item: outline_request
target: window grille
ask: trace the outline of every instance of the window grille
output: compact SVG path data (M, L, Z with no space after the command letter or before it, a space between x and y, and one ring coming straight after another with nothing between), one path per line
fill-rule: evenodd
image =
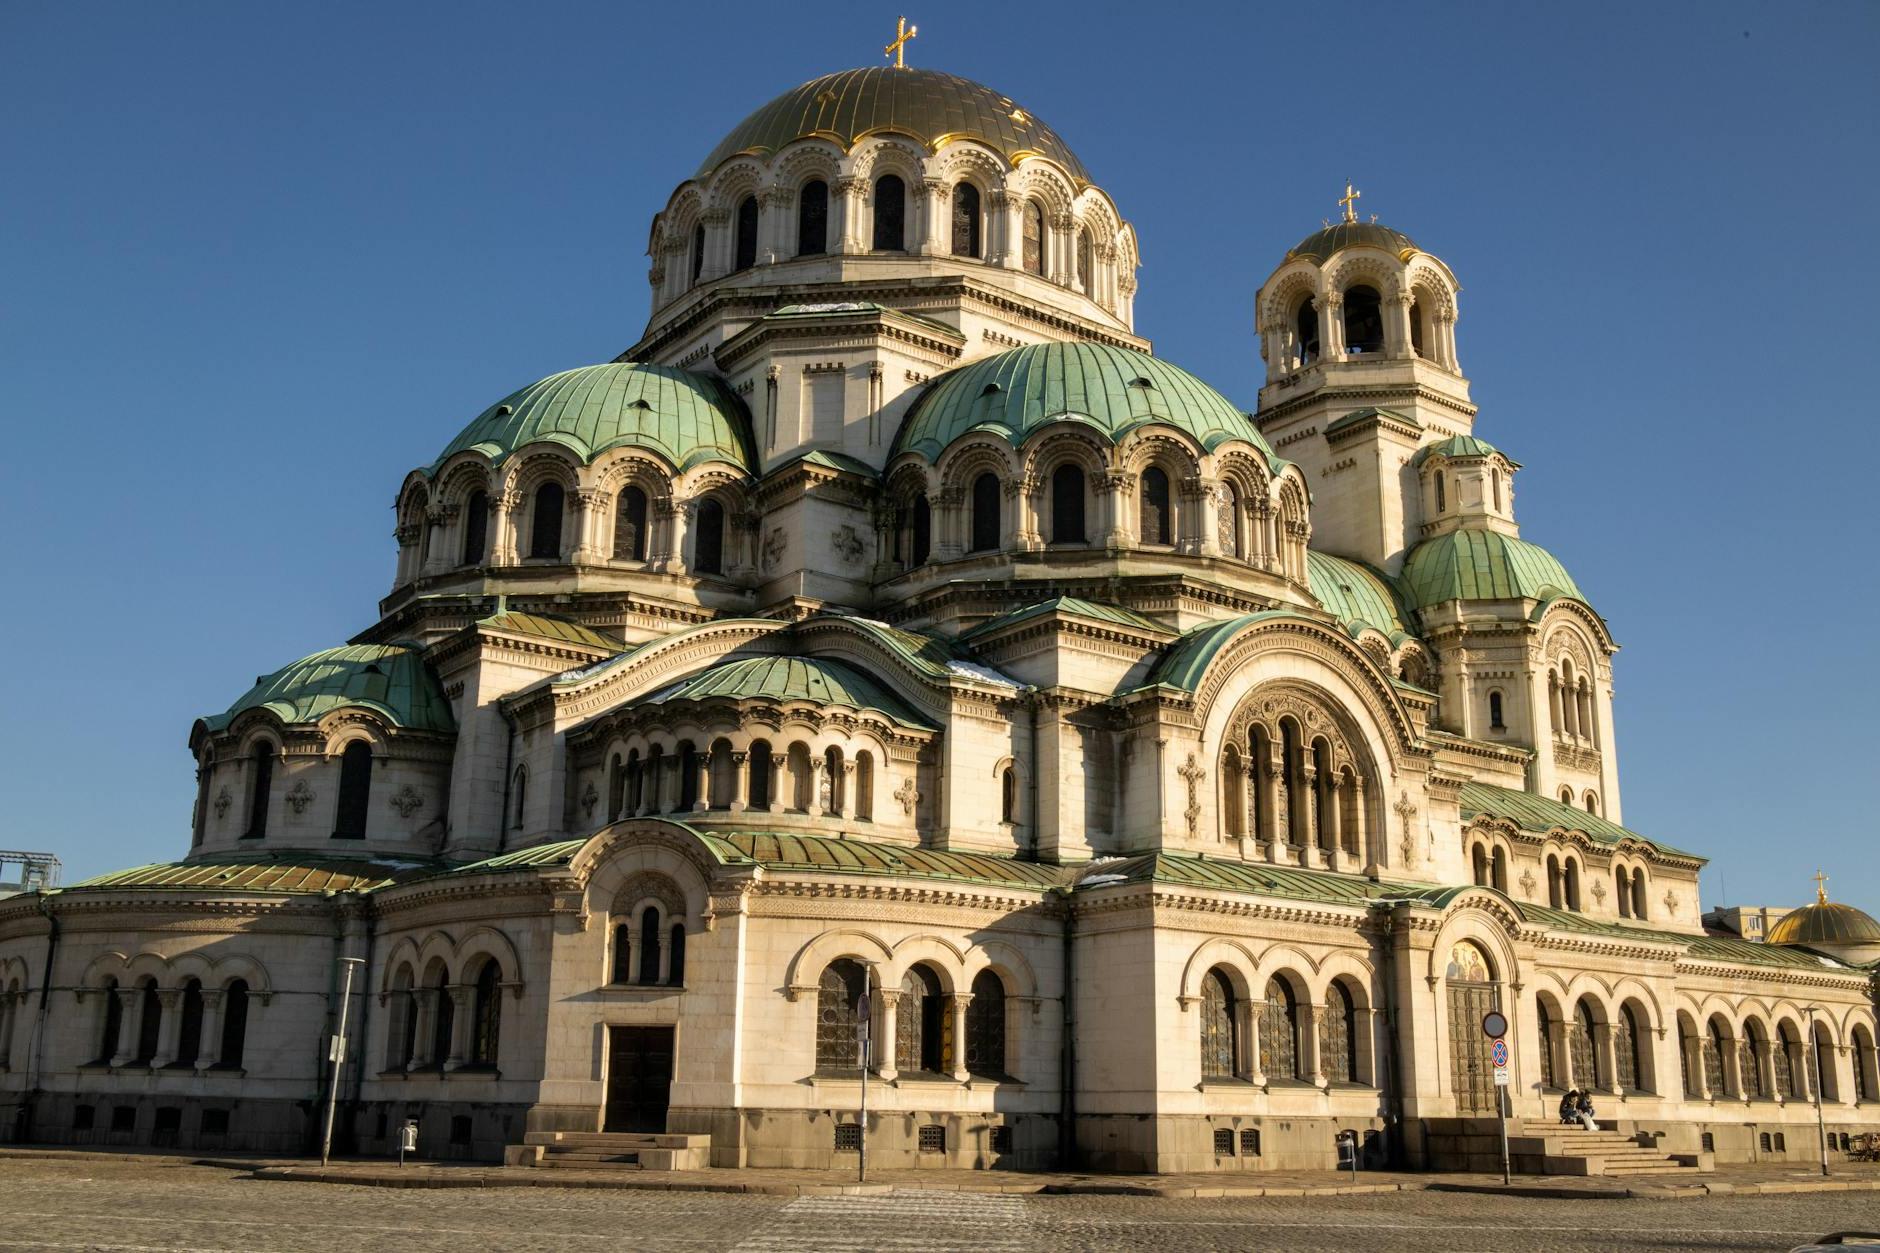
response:
M1353 1043L1355 1034L1355 1010L1351 998L1342 986L1334 982L1327 990L1326 1013L1321 1048L1322 1071L1334 1082L1358 1082L1358 1077Z
M1239 1134L1240 1153L1246 1156L1259 1156L1261 1151L1260 1140L1260 1130L1253 1128L1243 1128Z
M1234 1009L1232 991L1223 975L1217 970L1210 970L1203 982L1202 1015L1202 1073L1205 1078L1229 1078L1235 1074L1234 1023Z
M834 1128L834 1148L838 1151L859 1151L861 1144L861 1127L859 1123L839 1123Z
M1261 1040L1264 1073L1269 1078L1297 1078L1297 1026L1295 1001L1289 986L1279 979L1269 981L1261 1027Z
M1006 1016L1005 989L998 975L988 970L976 975L972 985L972 999L966 1010L966 1067L969 1073L983 1075L1005 1074L1006 1042Z
M1774 1137L1775 1143L1775 1150L1778 1152L1786 1152L1786 1139L1784 1133L1777 1132Z
M1013 1143L1013 1130L1011 1126L1002 1124L990 1127L990 1150L996 1154L1008 1153L1012 1151Z
M944 1152L946 1147L945 1126L937 1124L929 1124L920 1126L918 1136L919 1152Z
M818 1073L854 1071L857 1067L856 1010L862 987L862 969L854 962L844 959L832 963L822 974L819 985L816 1060Z
M1762 1132L1759 1137L1759 1143L1761 1151L1765 1153L1772 1151L1772 1138L1769 1132Z
M1700 1139L1700 1147L1703 1152L1714 1152L1715 1147L1714 1134L1706 1132L1701 1134Z
M1213 1131L1214 1151L1215 1155L1234 1155L1234 1134L1231 1129L1221 1128Z

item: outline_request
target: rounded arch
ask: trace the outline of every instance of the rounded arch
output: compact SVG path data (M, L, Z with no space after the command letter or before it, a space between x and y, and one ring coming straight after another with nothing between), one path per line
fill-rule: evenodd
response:
M1018 948L1002 941L993 940L971 946L966 952L961 974L962 985L969 988L980 973L990 970L1002 979L1008 998L1034 999L1039 995L1037 977L1030 963Z
M1427 962L1425 975L1434 985L1446 979L1452 948L1460 941L1471 941L1483 950L1489 962L1491 981L1505 985L1520 981L1514 976L1520 965L1512 943L1512 930L1520 925L1512 910L1504 902L1498 910L1487 907L1481 898L1492 895L1475 889L1455 902L1439 928Z
M493 927L480 926L466 934L457 946L455 976L460 982L468 980L479 959L486 959L496 962L503 983L519 985L523 979L523 969L520 957L513 942L507 934Z
M961 974L966 964L966 954L947 939L932 935L918 935L905 938L892 946L889 961L883 968L881 977L884 986L896 986L915 965L929 965L939 978L944 992L949 994L966 990L971 981L962 981Z
M1236 997L1251 1001L1254 997L1254 988L1264 989L1264 979L1259 978L1260 958L1241 940L1222 937L1211 937L1199 944L1191 954L1184 966L1179 986L1178 998L1184 1008L1198 1002L1202 995L1202 981L1212 969L1220 968L1224 971Z
M785 971L784 990L787 998L794 1001L805 997L814 998L823 970L836 960L848 959L885 968L892 958L891 947L873 932L846 928L820 934L806 943L790 958Z

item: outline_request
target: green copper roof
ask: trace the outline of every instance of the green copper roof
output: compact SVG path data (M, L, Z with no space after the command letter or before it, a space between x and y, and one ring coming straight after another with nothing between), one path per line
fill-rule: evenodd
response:
M610 653L625 652L626 645L586 626L564 618L505 611L480 620L478 626L511 634L525 635L560 641Z
M819 657L761 656L720 662L643 699L641 703L660 704L672 701L700 701L714 699L757 699L781 703L800 702L878 712L904 725L936 730L900 698L862 672L840 661Z
M288 854L271 860L250 856L235 860L212 860L152 864L98 876L68 887L65 891L131 889L216 890L294 894L316 894L345 891L368 891L439 871L443 864L429 859L384 859L324 857L315 855Z
M862 139L881 131L910 136L932 150L948 138L966 138L985 144L1014 164L1028 155L1043 155L1065 168L1080 187L1091 181L1085 168L1053 130L1013 100L981 84L935 70L876 66L825 75L784 93L750 114L719 143L701 164L696 177L704 177L729 158L743 152L772 153L797 140L814 136L831 140L846 152Z
M811 870L949 879L1043 889L1058 885L1064 873L1057 867L1003 857L874 843L859 840L762 832L715 833L709 838L732 847L742 856L771 869Z
M1330 904L1363 905L1382 896L1402 896L1406 885L1375 882L1363 876L1276 866L1265 863L1209 858L1191 854L1160 852L1092 862L1078 869L1077 890L1088 890L1120 883L1155 882Z
M765 477L771 478L798 464L813 465L828 469L856 474L872 480L878 478L876 470L867 463L849 455L835 451L818 449L792 457L776 465Z
M1308 580L1310 589L1323 607L1353 632L1362 627L1371 627L1394 639L1411 633L1405 623L1406 615L1400 608L1399 593L1386 576L1359 562L1308 549Z
M1058 597L1029 605L991 619L972 628L962 635L961 639L970 639L1029 620L1054 614L1079 617L1122 627L1127 629L1166 636L1174 633L1171 628L1119 605L1070 597Z
M1814 954L1773 944L1752 942L1738 937L1709 933L1699 936L1654 928L1636 923L1591 918L1583 914L1531 904L1519 904L1520 912L1527 921L1557 930L1676 946L1685 960L1700 960L1743 965L1778 966L1819 971L1830 969Z
M1488 456L1500 452L1494 446L1476 437L1458 435L1424 447L1417 454L1416 460L1420 461L1437 454L1452 459Z
M1196 690L1210 662L1239 630L1256 622L1298 617L1288 610L1268 610L1216 622L1206 623L1191 629L1172 645L1151 673L1145 686L1161 685L1192 692Z
M370 709L398 728L448 733L456 730L450 707L437 678L425 662L421 648L407 644L351 645L321 651L257 679L256 684L222 714L205 717L199 721L210 730L220 730L241 713L258 708L269 709L287 724L311 724L335 709L352 707Z
M655 452L679 469L717 460L751 472L756 463L743 406L716 377L670 367L618 362L584 367L553 375L519 390L483 412L448 445L432 470L460 451L475 449L498 463L530 443L549 442L561 444L587 463L615 446L634 446Z
M1668 853L1689 858L1693 855L1651 839L1600 816L1534 793L1476 782L1463 786L1460 804L1462 816L1467 819L1484 814L1511 820L1522 829L1542 834L1557 828L1581 831L1597 842L1615 844L1624 839L1634 839Z
M1360 222L1339 222L1309 235L1288 252L1288 259L1303 258L1324 261L1342 249L1359 246L1368 246L1381 248L1402 260L1419 249L1407 235L1376 223Z
M1425 541L1412 550L1404 566L1403 581L1412 608L1420 609L1453 600L1544 599L1561 594L1584 600L1584 596L1559 561L1539 546L1496 531L1460 530Z
M1328 438L1344 430L1378 418L1389 420L1416 430L1423 430L1423 424L1413 415L1389 408L1365 407L1349 412L1327 424L1323 434Z
M913 451L932 461L958 438L975 431L995 432L1016 448L1037 431L1057 422L1081 422L1114 441L1139 428L1161 423L1186 433L1209 451L1231 440L1245 441L1271 458L1271 450L1248 418L1224 396L1188 372L1141 352L1102 344L1053 342L1017 348L941 374L917 402L898 433L894 455Z

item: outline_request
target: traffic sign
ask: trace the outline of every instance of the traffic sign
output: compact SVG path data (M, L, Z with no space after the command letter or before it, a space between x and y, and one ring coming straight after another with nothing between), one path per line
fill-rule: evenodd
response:
M1508 1022L1505 1016L1498 1011L1491 1011L1482 1018L1482 1029L1484 1034L1492 1039L1506 1036L1508 1029Z
M1508 1067L1509 1053L1505 1039L1495 1039L1491 1046L1491 1058L1494 1065L1498 1070L1504 1070Z
M1497 1067L1494 1072L1494 1082L1497 1087L1505 1087L1511 1085L1511 1080L1510 1071L1505 1067Z

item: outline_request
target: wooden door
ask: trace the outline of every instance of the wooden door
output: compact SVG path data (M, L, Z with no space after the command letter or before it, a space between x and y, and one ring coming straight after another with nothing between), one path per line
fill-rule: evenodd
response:
M604 1130L608 1132L665 1132L673 1063L673 1027L610 1026L608 1030L608 1071Z
M1495 1008L1495 985L1450 981L1448 987L1449 1042L1452 1067L1452 1086L1459 1115L1495 1113L1496 1095L1489 1041L1482 1031L1481 1024L1484 1016Z

